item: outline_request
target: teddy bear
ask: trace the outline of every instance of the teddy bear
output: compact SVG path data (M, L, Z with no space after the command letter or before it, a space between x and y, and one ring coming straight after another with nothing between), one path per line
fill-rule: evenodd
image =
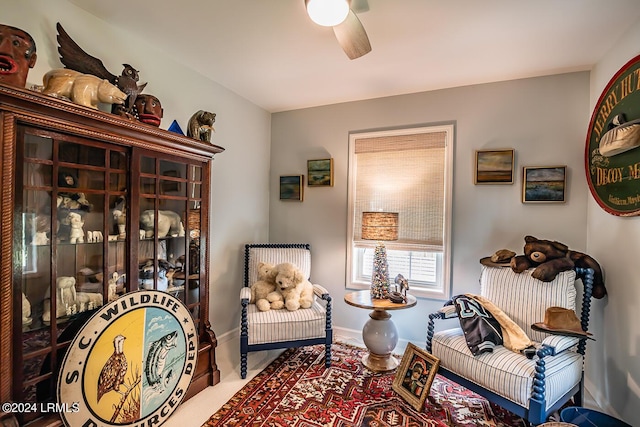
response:
M300 270L294 265L290 263L277 264L273 269L275 272L275 281L277 289L283 297L285 306L290 311L294 311L300 308L310 308L313 302L313 286L304 276Z
M259 311L268 311L272 309L276 310L284 308L284 301L282 295L276 291L275 280L275 273L273 269L274 265L269 263L259 262L258 267L257 276L258 280L251 285L251 294L250 303L255 303Z
M524 255L518 255L511 258L510 266L514 272L520 273L530 268L535 268L531 276L547 283L554 280L558 273L573 269L574 267L583 268L590 268L594 270L594 277L593 296L598 299L603 298L607 292L604 283L602 270L597 261L588 255L577 251L569 250L568 246L556 241L542 240L532 236L525 236Z

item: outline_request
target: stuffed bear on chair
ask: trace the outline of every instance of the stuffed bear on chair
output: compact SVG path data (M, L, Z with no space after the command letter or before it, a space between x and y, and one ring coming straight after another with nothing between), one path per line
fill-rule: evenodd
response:
M603 298L607 293L604 283L602 269L596 260L586 254L568 249L566 245L556 241L542 240L532 236L525 236L524 255L519 255L511 258L511 267L514 272L520 273L530 268L535 268L531 276L542 281L547 282L554 280L558 273L573 269L574 267L585 268L590 268L594 270L594 275L593 296L598 299Z
M313 303L313 285L306 279L301 271L294 265L290 263L283 263L275 266L273 270L275 273L275 282L277 289L283 297L285 307L290 311L294 311L300 308L310 308Z
M250 303L255 303L259 311L267 311L273 309L282 309L284 306L284 302L280 293L276 291L274 266L271 264L259 261L257 274L258 280L251 285L251 294Z

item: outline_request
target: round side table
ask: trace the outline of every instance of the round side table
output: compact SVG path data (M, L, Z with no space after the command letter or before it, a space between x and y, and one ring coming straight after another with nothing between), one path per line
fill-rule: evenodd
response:
M362 362L366 367L375 372L380 372L394 370L399 364L399 360L392 355L398 341L398 331L387 310L398 310L412 307L416 305L417 301L413 295L406 295L407 303L394 303L387 299L372 299L370 290L363 290L345 294L344 299L347 304L360 308L373 310L369 315L370 319L364 325L362 334L364 343L369 351L363 358Z

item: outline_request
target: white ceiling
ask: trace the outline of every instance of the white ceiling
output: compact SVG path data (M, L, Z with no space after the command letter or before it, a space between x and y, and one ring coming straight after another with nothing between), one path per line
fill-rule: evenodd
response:
M103 0L69 0L74 4L117 27L139 35L197 71L270 112L276 112L321 105L483 83L590 69L640 17L640 0L352 0L353 9L368 9L357 13L369 36L373 51L357 60L349 60L337 43L331 28L317 26L306 15L304 0L131 0L124 2L107 2Z

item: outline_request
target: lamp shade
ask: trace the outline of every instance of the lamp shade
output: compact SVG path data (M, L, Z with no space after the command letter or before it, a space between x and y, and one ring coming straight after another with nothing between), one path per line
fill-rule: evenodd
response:
M382 212L363 212L362 217L362 229L361 238L365 240L392 241L398 239L398 213Z
M346 18L349 12L349 5L347 0L305 0L308 16L317 24L323 26L334 26L343 22Z

